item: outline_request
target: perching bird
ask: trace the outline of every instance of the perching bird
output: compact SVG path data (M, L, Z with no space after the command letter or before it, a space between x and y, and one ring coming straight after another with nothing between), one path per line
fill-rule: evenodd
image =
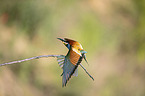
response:
M22 62L34 59L38 59L44 57L57 57L57 59L59 66L63 69L63 73L60 75L63 76L62 81L62 85L63 87L66 86L66 85L68 81L71 77L72 75L74 76L78 76L78 69L77 69L79 65L80 65L89 76L91 78L92 78L93 81L94 79L87 71L83 66L81 63L82 59L85 59L86 62L88 63L86 59L85 52L86 54L87 52L83 50L82 45L78 42L70 39L64 38L65 39L57 38L63 42L63 43L69 50L66 56L62 55L42 55L29 58L21 60L14 61L6 63L0 64L0 66L3 66L13 64Z
M57 38L63 42L63 43L69 50L66 56L63 56L57 57L58 63L63 70L63 72L61 76L63 76L62 81L62 85L63 87L66 86L66 85L68 81L71 77L72 75L74 76L78 76L78 69L77 69L79 65L81 65L81 66L90 77L94 80L94 78L87 72L85 68L80 64L82 60L84 58L87 63L87 61L85 57L85 53L87 53L87 52L83 50L82 45L78 42L70 39L64 38L65 39Z

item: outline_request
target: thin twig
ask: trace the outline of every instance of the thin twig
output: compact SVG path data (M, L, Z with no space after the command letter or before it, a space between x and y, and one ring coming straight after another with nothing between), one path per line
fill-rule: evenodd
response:
M91 79L92 77L93 82L94 80L94 79L88 72L83 66L81 63L80 65L89 76Z
M35 59L37 59L45 57L58 57L63 55L39 55L41 56L37 56L25 59L21 60L15 61L10 62L1 64L0 65L1 66L12 64L19 63L30 60Z

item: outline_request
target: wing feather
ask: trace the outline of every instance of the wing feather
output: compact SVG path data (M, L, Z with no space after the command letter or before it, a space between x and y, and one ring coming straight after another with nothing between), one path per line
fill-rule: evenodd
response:
M75 65L72 64L68 58L65 58L63 69L63 75L62 86L66 86L67 83L73 74L73 76L78 76L78 70Z
M65 57L66 56L61 55L63 56L58 56L57 59L58 63L61 68L63 68Z

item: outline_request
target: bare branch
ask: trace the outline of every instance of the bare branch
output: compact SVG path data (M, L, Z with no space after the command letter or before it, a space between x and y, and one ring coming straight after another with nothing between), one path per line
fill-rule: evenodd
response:
M10 62L1 64L0 65L1 66L12 64L19 63L30 60L35 59L37 59L45 57L47 58L48 57L58 57L63 55L39 55L41 56L37 56L25 59L21 60L15 61Z
M92 77L93 82L94 80L94 79L88 72L83 66L81 63L80 65L89 76L91 79Z

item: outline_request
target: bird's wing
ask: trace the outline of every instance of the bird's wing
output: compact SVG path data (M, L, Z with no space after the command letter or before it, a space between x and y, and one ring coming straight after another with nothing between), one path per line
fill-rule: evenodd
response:
M63 55L59 56L58 55L57 59L59 66L63 69L65 58L65 56ZM73 74L73 76L78 76L78 70L77 68ZM69 61L68 64L69 66ZM70 64L71 64L71 63L70 62ZM66 65L67 65L67 64L66 63ZM73 66L74 66L74 65L73 64ZM62 74L63 76L63 73Z
M62 56L58 56L57 59L59 65L63 70L63 68L65 57L64 55L60 55Z
M66 86L67 82L71 77L72 75L77 76L78 76L78 69L77 68L78 66L73 65L68 58L65 58L64 64L63 67L63 71L62 76L63 74L62 86Z

